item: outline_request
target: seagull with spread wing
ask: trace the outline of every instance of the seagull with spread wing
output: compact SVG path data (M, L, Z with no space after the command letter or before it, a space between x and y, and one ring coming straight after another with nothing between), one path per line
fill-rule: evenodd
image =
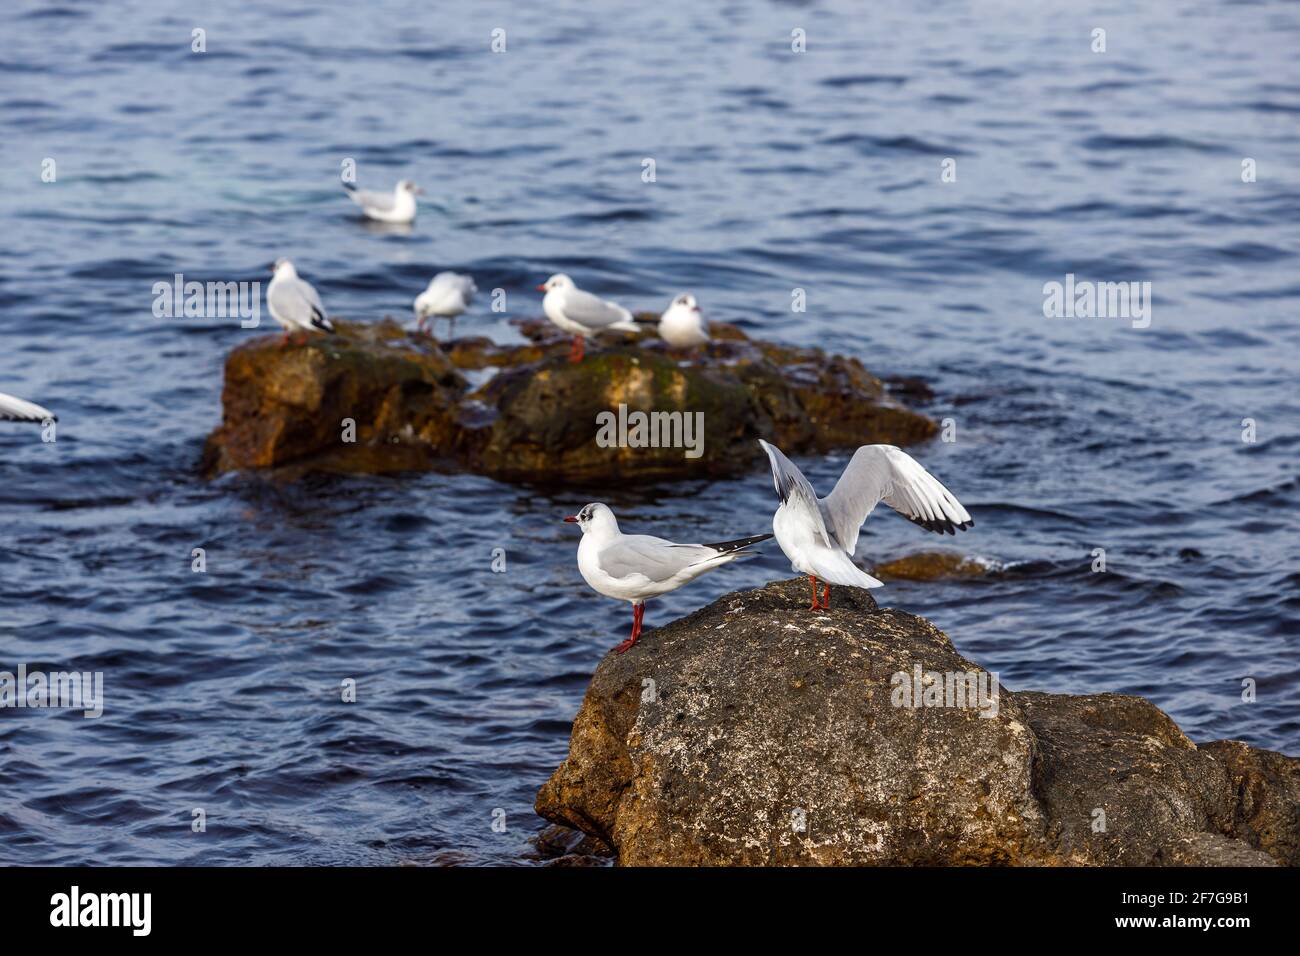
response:
M829 584L870 588L882 586L882 582L859 569L852 560L861 527L874 508L881 501L919 525L934 532L954 534L973 526L973 519L957 499L913 458L896 446L879 444L859 446L830 494L820 499L804 475L777 447L759 440L770 461L775 488L781 502L773 518L774 536L796 572L809 575L812 589L812 610L829 607ZM827 582L819 604L816 579Z
M623 653L635 644L641 633L645 600L676 590L708 571L755 552L745 550L748 546L773 536L765 534L714 544L678 544L655 536L623 534L611 509L602 503L590 503L564 521L579 524L583 534L578 550L578 567L585 581L601 595L632 603L634 616L630 637L615 647L616 652Z

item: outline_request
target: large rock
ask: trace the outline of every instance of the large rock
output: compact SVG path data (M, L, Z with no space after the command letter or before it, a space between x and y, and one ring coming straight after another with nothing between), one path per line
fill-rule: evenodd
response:
M306 343L280 347L278 337L262 337L233 350L226 364L222 425L208 439L203 468L209 475L237 469L272 469L290 477L310 470L385 471L425 468L447 463L506 480L600 482L736 475L751 469L762 456L755 439L766 436L794 453L880 442L907 445L931 437L937 428L929 418L899 405L858 360L750 340L735 326L717 325L717 339L704 351L677 355L650 334L604 337L579 365L566 361L568 343L549 323L519 322L527 343L497 347L483 337L440 343L387 321L370 324L340 322L338 336L313 335ZM679 439L694 438L683 426L701 424L702 443L636 447L636 412L656 413ZM618 414L622 405L629 443L599 442L601 413ZM344 419L356 424L349 442Z
M1295 864L1299 837L1300 761L1231 741L1195 747L1157 707L1139 698L1105 694L1085 697L996 690L988 674L956 652L948 638L925 619L877 606L867 591L833 587L831 610L810 613L806 578L730 594L682 620L648 632L629 653L607 655L597 669L574 723L569 756L539 792L536 808L541 816L598 837L628 865L945 864ZM900 690L937 673L983 676L990 696L959 706L906 706Z

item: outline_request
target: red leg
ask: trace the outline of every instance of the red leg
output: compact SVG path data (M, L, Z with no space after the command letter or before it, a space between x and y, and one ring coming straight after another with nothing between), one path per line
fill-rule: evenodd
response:
M626 640L622 642L614 648L616 653L623 653L635 645L640 636L644 611L644 604L638 604L634 606L634 619L632 631L630 637Z
M816 584L817 579L814 575L809 575L812 595L812 603L809 610L816 610L820 608L818 601L818 596Z
M825 609L829 609L829 583L827 583L822 597L822 607Z
M289 331L287 328L282 335L279 345L279 348L283 349L287 344L289 340Z
M574 337L569 357L569 362L576 363L582 361L585 353L585 337L578 335Z

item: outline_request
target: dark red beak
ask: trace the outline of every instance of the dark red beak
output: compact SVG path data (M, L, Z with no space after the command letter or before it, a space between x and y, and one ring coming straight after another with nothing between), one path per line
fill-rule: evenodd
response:
M567 523L579 523L579 518L575 515L566 516L563 520Z
M546 291L546 287L545 284L540 284L536 286L536 290L539 291Z

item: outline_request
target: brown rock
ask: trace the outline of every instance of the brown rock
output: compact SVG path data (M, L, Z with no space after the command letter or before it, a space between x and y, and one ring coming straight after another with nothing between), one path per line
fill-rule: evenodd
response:
M762 460L757 437L770 438L792 454L881 441L906 445L932 436L937 428L931 420L896 403L857 360L751 340L737 327L715 324L715 340L704 349L678 354L649 333L604 335L580 364L567 362L569 340L547 322L518 322L526 344L497 346L481 336L441 343L386 320L372 325L338 321L338 336L312 336L307 344L280 348L277 337L260 338L236 349L227 360L222 424L208 439L203 468L209 475L236 469L274 469L287 478L312 470L387 471L430 467L442 460L504 480L603 482L727 476L746 473ZM624 446L603 447L597 443L599 414L651 413L679 440L637 448L634 417ZM703 445L683 442L685 425L703 423ZM356 442L341 440L344 418L357 422ZM473 389L465 374L486 380Z
M872 573L883 580L897 579L902 580L925 581L958 578L980 577L988 574L994 569L991 564L951 552L934 551L917 553L876 565Z
M809 613L806 580L796 579L726 596L685 618L647 633L631 652L607 655L595 672L574 724L569 756L540 790L535 808L543 817L600 838L628 865L945 864L1236 865L1292 862L1300 833L1296 807L1300 760L1230 742L1195 747L1155 705L1139 698L1107 694L1082 697L1001 690L982 706L899 706L897 676L934 673L985 674L928 621L900 611L877 608L868 591L833 587L831 611Z

